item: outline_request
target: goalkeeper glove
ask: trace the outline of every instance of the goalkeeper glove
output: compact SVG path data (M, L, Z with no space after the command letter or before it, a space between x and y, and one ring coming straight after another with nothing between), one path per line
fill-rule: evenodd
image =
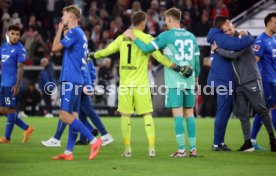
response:
M94 52L91 52L87 54L86 60L87 62L93 60L94 58Z
M183 66L175 65L173 66L173 70L174 70L178 72L183 76L187 78L188 78L193 74L193 70L192 67L191 67L187 65Z

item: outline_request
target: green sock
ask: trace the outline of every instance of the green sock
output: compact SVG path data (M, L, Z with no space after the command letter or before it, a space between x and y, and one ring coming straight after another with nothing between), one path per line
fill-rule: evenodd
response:
M189 117L187 118L186 119L187 126L188 132L188 139L190 146L190 150L195 149L196 147L196 121L194 117Z
M125 147L125 151L131 151L130 139L131 137L131 130L130 117L126 117L122 116L121 119L121 130L123 138L123 142Z
M184 120L182 116L177 116L175 117L174 118L174 122L176 135L176 139L178 147L178 149L183 150L185 149L185 133L184 124Z
M153 120L152 115L146 115L145 117L144 115L145 129L147 135L149 146L149 150L155 150L155 129Z

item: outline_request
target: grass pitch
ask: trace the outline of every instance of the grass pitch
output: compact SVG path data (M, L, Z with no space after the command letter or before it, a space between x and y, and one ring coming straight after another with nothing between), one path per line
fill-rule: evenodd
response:
M176 151L176 145L173 127L173 120L170 118L155 118L157 158L147 158L147 144L146 135L144 129L144 122L142 118L132 118L132 142L133 158L122 158L120 155L123 150L122 139L120 129L120 118L102 118L106 127L115 139L114 143L106 147L102 148L97 158L92 161L88 160L89 149L88 146L76 146L74 150L74 161L52 161L51 157L63 152L66 146L67 134L67 128L62 138L62 148L46 148L41 145L39 141L47 139L54 134L57 122L57 118L52 119L38 118L23 119L34 126L35 130L29 142L25 144L21 144L22 136L22 131L16 126L12 135L12 140L10 144L0 145L0 176L47 176L57 176L61 175L68 176L74 175L79 176L94 176L122 176L126 175L141 176L180 176L184 175L195 176L227 176L232 175L269 176L275 175L276 161L276 153L272 153L268 151L259 151L251 153L243 153L235 151L231 152L213 152L210 150L213 140L213 119L197 119L197 146L198 153L205 157L195 158L171 158L168 155ZM242 133L239 120L235 119L230 119L227 130L226 137L226 142L231 148L235 150L239 148L243 142ZM268 149L268 137L263 127L258 137L258 142ZM0 131L1 137L4 133L4 128L6 121L4 117L0 119Z

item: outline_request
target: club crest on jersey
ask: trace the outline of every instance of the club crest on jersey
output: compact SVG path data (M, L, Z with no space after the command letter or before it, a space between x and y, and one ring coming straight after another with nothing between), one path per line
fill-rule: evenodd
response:
M254 45L253 50L253 51L258 52L260 48L260 46L258 45Z

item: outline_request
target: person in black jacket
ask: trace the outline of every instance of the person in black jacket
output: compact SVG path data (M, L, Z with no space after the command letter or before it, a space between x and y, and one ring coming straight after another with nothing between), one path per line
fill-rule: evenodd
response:
M265 126L269 135L271 150L272 152L276 152L276 147L275 138L268 110L266 107L264 96L262 83L261 78L255 58L253 51L251 46L245 49L236 52L220 48L219 49L215 43L213 43L212 48L213 51L222 56L231 60L236 84L235 99L235 112L241 123L245 142L238 151L254 151L250 138L251 131L249 118L248 105L250 104L255 112L259 114L262 119ZM235 29L232 23L225 17L225 22L221 25L220 29L227 34L234 36L241 37L244 35L251 35L243 31L239 34Z

